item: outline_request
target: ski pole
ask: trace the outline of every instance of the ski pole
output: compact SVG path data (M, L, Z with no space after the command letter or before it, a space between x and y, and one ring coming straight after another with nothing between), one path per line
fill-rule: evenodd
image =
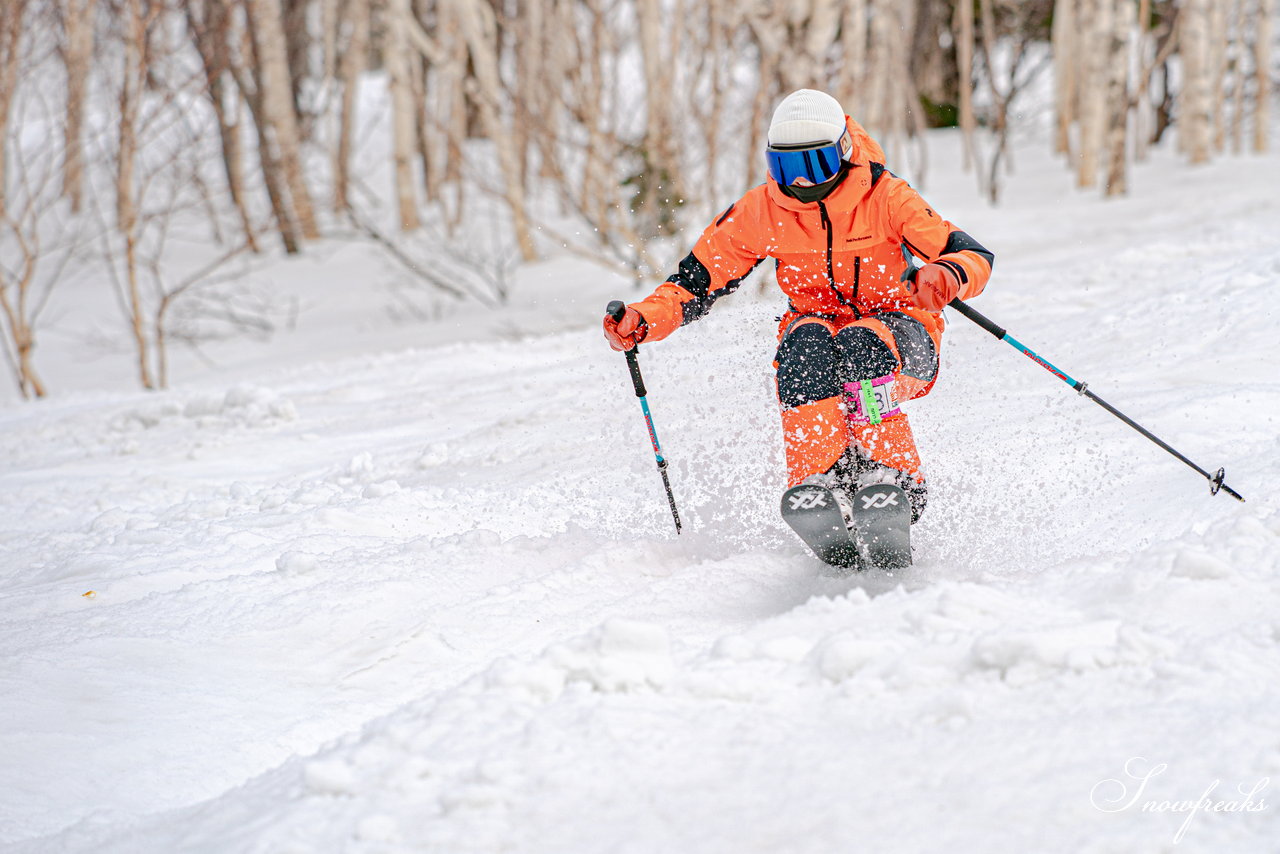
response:
M636 395L639 399L644 414L657 464L663 483L673 518L677 534L681 533L681 524L667 472L668 463L662 453L647 401L646 391L638 362L637 345L624 352ZM618 322L625 316L626 306L621 300L610 301L607 307L607 314Z
M1212 475L1175 449L1088 389L1086 382L1076 380L1040 356L1013 337L1004 329L976 310L957 298L951 301L948 305L997 338L1009 344L1065 382L1079 393L1101 406L1129 426L1206 478L1211 483L1211 494L1216 495L1220 489L1243 503L1245 498L1224 483L1225 469L1221 467Z

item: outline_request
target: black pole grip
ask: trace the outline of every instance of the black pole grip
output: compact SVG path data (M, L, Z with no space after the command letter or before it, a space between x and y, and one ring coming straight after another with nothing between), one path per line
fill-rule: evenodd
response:
M637 353L638 345L626 351L624 351L636 396L642 398L647 394L638 363ZM625 316L626 310L625 302L618 300L614 300L609 303L606 309L606 314L617 322Z
M633 347L632 349L625 351L626 358L636 396L640 398L646 397L646 391L638 363L637 352L638 347Z
M948 303L948 307L954 309L998 339L1003 339L1007 334L1006 330L995 323L985 316L957 298Z

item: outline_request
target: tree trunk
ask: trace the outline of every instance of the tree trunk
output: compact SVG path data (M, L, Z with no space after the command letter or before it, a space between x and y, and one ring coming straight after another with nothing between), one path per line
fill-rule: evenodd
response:
M0 311L4 315L12 341L13 349L11 356L16 380L20 392L25 399L45 397L45 388L34 368L33 357L35 346L35 337L28 306L28 296L34 279L39 252L37 235L34 242L27 239L21 230L24 226L7 219L22 259L20 270L11 282L2 278L6 268L0 267ZM17 302L16 307L8 295L10 287L16 292ZM5 35L3 15L0 15L0 39ZM37 231L35 221L26 224Z
M1055 79L1055 153L1071 156L1071 128L1077 118L1078 88L1076 52L1078 47L1076 12L1077 0L1056 0L1052 28L1052 44Z
M1255 25L1254 58L1255 78L1255 91L1253 151L1258 154L1265 154L1269 149L1269 114L1272 91L1270 80L1270 56L1273 20L1276 14L1276 0L1258 0L1258 15Z
M750 11L748 22L754 35L759 55L757 83L752 101L752 110L749 122L744 173L750 183L757 183L763 165L761 152L768 141L761 138L761 129L766 127L771 108L775 99L779 65L784 43L781 15L778 9L766 6ZM761 9L767 11L768 15L764 14Z
M794 88L813 88L825 91L828 87L825 66L826 55L839 36L840 4L834 0L810 0L808 18L805 25L802 53L804 61L794 68L804 68L804 77L794 80Z
M867 124L879 135L882 147L888 152L895 146L894 123L896 55L899 50L895 0L871 0L869 75L866 79L877 81L872 97L866 107Z
M1079 151L1077 163L1077 186L1083 189L1097 185L1099 168L1105 136L1107 110L1108 72L1108 61L1110 57L1112 11L1115 0L1085 0L1080 9L1083 27L1081 43L1084 53L1082 57L1084 70L1080 94L1080 116Z
M1245 101L1245 67L1246 43L1245 34L1247 30L1243 0L1231 0L1230 21L1229 26L1233 34L1229 50L1229 60L1232 82L1230 99L1231 103L1231 121L1230 128L1231 150L1234 155L1241 155L1243 147L1243 121Z
M141 96L146 74L143 58L146 33L141 0L125 0L124 70L121 89L116 185L117 197L117 225L124 242L124 254L126 297L137 354L140 382L145 389L154 389L155 385L150 368L150 347L143 323L143 309L137 257L137 247L139 236L139 219L134 185L138 145L137 126Z
M218 123L223 165L232 202L237 211L250 250L256 253L260 251L256 238L256 231L249 214L244 186L243 147L240 136L240 103L233 86L229 85L230 63L230 12L224 0L191 0L186 5L188 26L204 67L207 90Z
M244 0L256 61L256 75L259 100L259 138L266 142L270 153L263 161L263 169L279 169L280 186L288 192L288 206L304 239L318 239L320 235L302 164L300 133L292 95L286 41L280 0Z
M1107 104L1108 115L1107 128L1107 178L1104 192L1107 197L1127 194L1127 159L1128 123L1130 99L1128 90L1129 50L1130 37L1134 24L1134 7L1126 0L1122 0L1117 5L1108 46L1110 75L1108 81Z
M652 236L671 233L676 224L672 220L672 210L684 196L680 180L680 165L677 154L675 123L673 112L676 104L674 86L675 57L679 57L679 45L670 28L664 21L662 0L637 0L637 10L641 51L645 84L645 130L641 163L639 212L645 224L641 234ZM675 19L682 17L676 9Z
M311 35L308 25L308 10L313 0L282 0L282 18L291 98L294 114L298 122L300 140L311 138L311 122L303 101L303 85L309 76Z
M977 162L977 154L974 150L974 135L978 130L978 121L973 112L973 3L957 3L955 15L956 49L956 67L960 74L959 90L960 96L960 138L964 156L963 165L966 170L973 169ZM1060 4L1069 0L1060 0Z
M1225 149L1226 135L1226 92L1225 81L1227 69L1229 32L1227 16L1227 7L1229 0L1211 0L1209 19L1210 24L1208 57L1209 61L1210 108L1213 150L1220 152Z
M366 67L370 33L370 17L369 0L347 0L346 11L349 35L340 59L338 72L341 82L342 91L339 113L338 137L333 168L334 176L334 193L333 206L336 211L346 211L350 205L350 169L359 90L360 76Z
M586 128L586 148L582 184L582 206L591 222L597 226L600 241L605 244L611 238L608 214L610 199L608 174L610 169L606 152L607 136L602 127L601 107L604 102L605 80L605 58L607 50L607 20L597 0L588 0L591 17L588 55L585 64L587 72L579 94L579 113Z
M477 104L486 135L495 148L504 188L504 195L513 219L513 228L522 258L527 262L538 258L527 211L524 190L519 181L519 169L509 130L501 120L503 90L497 53L496 25L492 9L482 0L450 0L457 13L461 31L469 49L475 74Z
M81 209L83 190L83 126L85 99L87 93L94 42L94 18L97 0L65 0L64 19L66 38L64 57L67 76L67 89L63 191L70 201L72 213L77 213Z
M848 0L844 5L845 12L841 26L841 52L842 62L838 74L835 94L844 108L852 117L861 122L865 120L866 100L863 83L867 79L865 71L867 48L867 17L866 0Z
M388 71L392 113L392 147L394 190L396 196L401 231L414 231L420 227L413 165L415 146L417 112L413 102L412 67L407 29L410 25L411 11L408 0L387 0L386 10L387 14L386 40L384 44L384 61Z
M1177 125L1181 149L1187 154L1192 164L1204 163L1210 159L1211 134L1211 78L1209 34L1210 0L1186 0L1180 20L1180 40L1184 79L1179 101L1179 113Z
M1141 162L1146 160L1149 137L1149 129L1152 124L1152 107L1149 96L1152 74L1158 49L1150 27L1151 9L1151 0L1139 0L1136 30L1136 49L1137 65L1139 70L1130 94L1130 109L1133 115L1133 128L1132 137L1135 161Z
M26 10L26 0L19 0L11 3L0 3L0 218L6 217L5 189L8 185L7 174L8 128L13 97L17 83L19 66L23 18Z

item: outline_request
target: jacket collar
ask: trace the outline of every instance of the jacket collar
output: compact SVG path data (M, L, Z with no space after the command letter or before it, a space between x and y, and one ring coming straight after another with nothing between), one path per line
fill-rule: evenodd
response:
M874 162L884 163L884 151L858 123L846 115L846 125L854 146L850 156L852 164L849 173L837 188L821 202L828 206L849 211L862 201L869 192L873 183L869 163ZM790 211L801 213L818 211L818 202L806 203L784 193L770 175L766 180L768 198L773 203Z
M845 179L821 202L827 206L843 210L850 210L862 201L870 190L871 180L869 163L853 163ZM767 179L767 194L770 201L774 204L785 209L799 213L818 211L818 202L807 203L783 193L776 181L770 175Z

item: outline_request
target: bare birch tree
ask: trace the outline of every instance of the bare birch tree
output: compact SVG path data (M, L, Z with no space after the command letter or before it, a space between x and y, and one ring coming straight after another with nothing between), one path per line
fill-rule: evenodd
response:
M1265 154L1269 149L1268 139L1269 129L1270 104L1273 94L1270 76L1270 55L1274 21L1277 12L1276 0L1257 0L1257 12L1254 25L1254 47L1255 97L1253 123L1254 131L1252 148L1255 154Z
M955 8L954 25L957 49L958 95L958 123L962 139L962 167L967 170L974 167L976 163L975 141L976 129L976 120L973 103L975 38L972 8L969 3L958 3Z
M1179 22L1183 80L1179 103L1178 137L1180 149L1187 154L1192 165L1209 161L1211 148L1212 70L1210 59L1210 0L1186 0Z
M288 193L287 214L295 219L301 237L310 240L320 236L302 162L301 139L291 80L281 0L243 0L248 33L253 50L257 109L255 113L261 147L265 148L263 170L279 170L279 185Z
M1129 47L1136 21L1135 10L1131 2L1119 0L1112 18L1111 32L1106 41L1108 75L1106 96L1107 114L1106 137L1106 155L1107 169L1104 192L1106 196L1125 195L1128 190L1128 129L1131 103L1128 88L1128 76L1131 65Z
M231 10L227 0L189 0L185 4L186 24L204 69L205 91L217 121L224 173L231 202L239 217L244 235L250 249L259 252L256 236L257 229L250 214L244 167L245 155L241 135L242 97L236 88L231 73Z
M1036 43L1048 37L1048 33L1040 31L1048 17L1051 0L1011 2L999 2L995 0L978 0L980 38L977 45L983 71L983 82L990 100L986 122L993 138L989 158L980 168L979 184L992 203L998 203L1003 172L1011 167L1011 150L1009 136L1012 126L1010 116L1016 100L1037 77L1049 61L1048 57L1038 58L1032 48Z
M96 0L62 0L62 18L65 37L63 55L66 72L66 117L64 135L64 166L63 189L71 203L72 213L79 212L82 203L84 159L83 142L84 113L94 44Z
M1111 56L1111 23L1116 0L1083 0L1080 9L1082 74L1080 91L1078 149L1076 156L1076 185L1081 188L1096 187L1103 154L1106 127L1109 61Z
M415 179L413 165L415 159L418 112L413 102L412 61L408 32L414 23L409 0L386 0L387 25L383 56L388 72L388 81L391 97L392 131L393 190L397 203L401 231L413 231L420 227Z
M366 69L370 35L370 15L369 0L347 0L342 20L346 26L346 36L337 72L341 89L337 120L338 127L333 166L333 206L336 211L345 211L350 207L351 161L354 142L360 75Z
M27 12L28 0L16 0L10 3L0 4L0 214L4 213L6 205L6 192L8 173L7 155L10 117L17 86L22 57L21 49L22 45L23 22Z
M62 153L60 145L19 143L11 147L13 157L11 174L4 190L4 204L0 208L0 321L0 334L4 355L21 395L26 398L41 398L48 392L35 366L38 324L55 286L72 274L84 230L80 218L68 216L61 191ZM40 119L52 121L51 111ZM0 32L6 26L0 14ZM0 112L0 126L5 116Z
M857 118L863 116L867 94L865 83L867 76L866 62L867 50L868 12L866 0L848 0L843 5L844 12L840 27L840 63L837 70L834 95L851 115Z
M116 163L116 225L123 241L124 289L131 329L136 347L140 382L145 389L156 388L149 357L150 342L144 328L140 277L137 252L140 235L140 219L135 191L136 160L138 148L138 126L146 69L143 58L148 26L154 22L154 17L144 14L142 0L122 0L122 26L123 68L120 87L117 158Z
M42 397L47 392L34 367L33 356L36 342L33 306L39 264L42 259L42 210L48 205L48 196L39 185L39 168L29 160L31 149L19 138L11 145L10 131L23 56L23 29L32 5L25 0L0 5L0 251L0 314L4 321L4 353L20 392L25 397ZM10 150L15 155L17 163L9 161Z
M640 215L642 235L652 237L671 233L675 227L672 209L683 203L685 195L680 178L682 165L678 158L675 112L678 102L674 86L676 69L680 50L679 36L681 28L672 26L665 13L663 0L636 0L641 52L645 85L644 105L646 118L643 139L638 148L638 173L627 178L638 188L631 207ZM682 12L678 4L672 14L677 20Z
M1054 151L1059 154L1072 155L1071 130L1078 117L1078 64L1076 57L1079 42L1076 16L1080 0L1055 0L1051 39L1055 82L1055 126ZM961 9L964 4L958 4L957 9Z

